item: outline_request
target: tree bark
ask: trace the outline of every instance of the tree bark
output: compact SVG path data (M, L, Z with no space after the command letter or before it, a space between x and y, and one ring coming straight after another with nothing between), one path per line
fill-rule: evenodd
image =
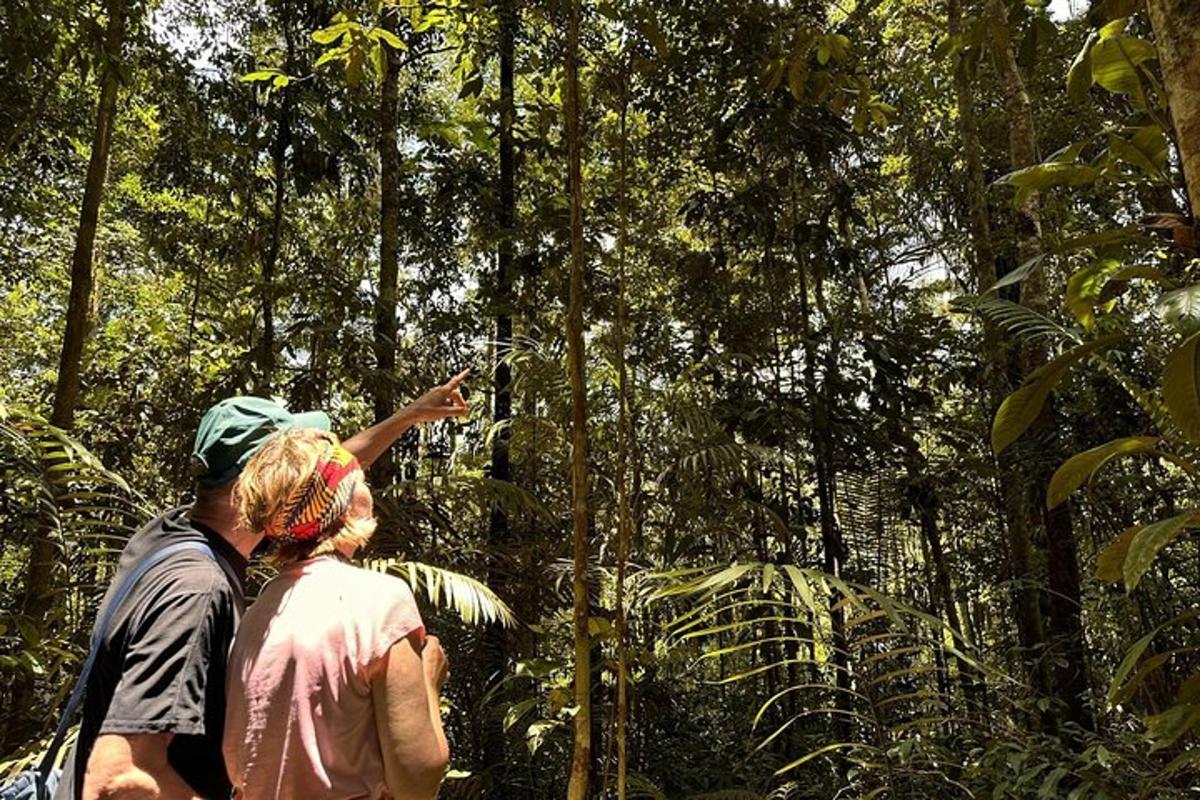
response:
M817 482L820 530L823 555L823 568L828 574L841 576L845 547L836 519L834 505L835 468L833 462L833 445L829 425L828 389L830 376L825 375L825 387L818 384L816 367L819 355L812 324L812 310L809 297L808 265L800 232L797 194L793 175L791 191L792 225L792 242L798 279L799 304L804 361L802 376L808 401L812 409L809 436L813 452L813 469ZM831 596L830 613L832 653L830 659L835 671L835 692L833 700L836 709L844 711L849 709L850 674L843 607ZM830 723L834 741L844 741L848 731L845 713L833 714ZM839 760L839 772L844 773L845 763Z
M275 137L271 150L273 170L273 194L270 244L262 262L260 301L263 324L263 337L258 348L258 370L257 391L266 395L271 394L276 361L274 309L274 278L282 245L283 217L285 212L287 173L287 152L291 144L294 101L293 90L285 88ZM280 19L285 40L285 71L290 72L295 68L295 45L289 4L285 1L281 7Z
M83 351L89 322L89 312L93 291L93 256L100 209L106 181L118 90L118 66L125 37L127 11L126 0L110 0L105 44L106 58L101 75L97 117L87 171L79 221L71 265L71 285L51 420L54 425L66 429L72 428L78 399Z
M1164 85L1185 181L1193 223L1200 226L1200 5L1193 0L1146 0L1164 80Z
M94 316L92 303L94 292L93 257L101 203L103 198L116 113L116 104L119 86L118 65L121 59L127 24L127 0L109 0L104 65L100 73L100 94L71 266L71 284L51 418L51 424L67 430L73 428L80 389L84 344ZM55 595L55 573L61 559L59 543L48 534L34 537L30 550L18 607L40 636L45 634ZM19 708L14 710L14 719L22 716L20 709L28 709L34 698L30 676L23 673L14 679L13 693Z
M512 347L513 329L513 278L515 223L514 57L517 15L513 0L498 0L496 11L499 28L499 189L497 266L493 299L495 311L495 359L493 375L493 424L498 427L492 438L490 478L500 481L512 481L510 452L512 404L512 368L507 359ZM489 585L504 595L509 584L511 537L510 521L502 506L497 502L490 511L489 546L491 561ZM496 773L492 791L494 797L509 797L514 790L506 781L507 747L503 729L498 719L488 719L484 744L484 760ZM487 632L486 655L489 680L501 680L507 669L508 636L500 626L494 626Z
M571 391L571 473L573 540L573 612L575 671L574 680L576 711L574 719L573 751L567 800L584 800L589 797L589 776L592 757L591 726L591 657L588 624L589 596L588 573L588 527L587 418L583 328L584 272L578 58L580 31L580 0L570 2L567 38L564 112L565 116L565 135L568 153L568 185L570 210L570 276L567 320L568 366Z
M400 65L397 52L385 44L381 44L385 53L383 78L381 82L380 129L378 144L380 165L380 221L379 286L375 309L373 344L375 360L374 393L374 411L376 423L387 419L395 410L395 378L397 329L396 314L399 261L399 229L400 225L398 123L398 82ZM388 482L394 473L394 459L389 450L382 454L372 466L372 473L379 481ZM381 27L394 35L398 29L398 7L384 4L381 13Z
M1088 692L1086 649L1081 617L1082 600L1077 551L1069 505L1063 504L1053 510L1045 509L1045 490L1056 462L1027 447L1018 447L1011 462L1031 464L1025 484L1029 493L1026 507L1039 514L1046 533L1049 599L1048 604L1050 632L1062 666L1050 672L1052 693L1065 708L1065 719L1088 731L1094 724L1086 703ZM1014 170L1033 166L1039 161L1031 102L1011 47L1003 0L989 0L990 21L1000 33L995 55L1003 90L1009 127L1010 164ZM1018 263L1024 264L1041 256L1041 210L1037 194L1031 194L1017 206L1016 225ZM1049 311L1045 266L1037 265L1021 283L1020 302L1043 315ZM1038 441L1037 449L1054 453L1059 438L1053 424L1053 402L1049 400L1029 433L1027 441ZM1041 342L1024 345L1021 364L1027 374L1047 363L1050 357L1045 345Z
M618 174L619 215L617 248L618 272L615 342L618 389L618 439L615 479L618 500L617 541L616 628L618 655L616 722L617 774L616 783L618 800L626 800L628 763L627 744L628 706L628 648L626 597L627 568L632 534L627 476L631 435L630 431L629 390L625 351L626 347L626 259L628 239L627 128L629 76L627 67L623 69L619 129Z

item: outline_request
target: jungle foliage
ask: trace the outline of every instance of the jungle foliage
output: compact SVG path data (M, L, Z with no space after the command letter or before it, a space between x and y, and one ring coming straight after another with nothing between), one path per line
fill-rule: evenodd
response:
M434 383L470 366L471 418L414 431L371 471L380 525L365 563L409 579L450 655L448 797L835 798L1181 798L1195 795L1200 754L1200 260L1200 5L1188 0L1022 0L201 0L9 0L0 36L0 434L0 771L19 770L38 754L80 664L96 606L123 542L153 512L189 500L187 452L199 416L218 398L249 392L328 412L347 436Z

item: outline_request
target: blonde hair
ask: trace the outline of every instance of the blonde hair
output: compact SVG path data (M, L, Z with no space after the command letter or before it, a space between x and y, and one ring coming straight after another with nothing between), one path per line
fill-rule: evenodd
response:
M312 429L291 429L274 434L256 450L243 469L233 489L233 499L237 508L239 524L243 530L263 535L296 490L312 476L319 456L332 435ZM313 541L299 542L276 542L267 559L278 567L316 556L342 551L354 552L366 545L375 531L376 523L373 518L354 515L352 504L343 516L329 528L333 533Z

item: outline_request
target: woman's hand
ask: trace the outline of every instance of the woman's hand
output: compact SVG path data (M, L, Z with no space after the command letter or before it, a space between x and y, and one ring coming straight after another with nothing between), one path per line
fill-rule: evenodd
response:
M452 378L447 382L428 391L408 405L404 410L404 416L413 422L434 422L445 418L466 416L469 412L469 406L461 394L460 385L471 373L468 368Z

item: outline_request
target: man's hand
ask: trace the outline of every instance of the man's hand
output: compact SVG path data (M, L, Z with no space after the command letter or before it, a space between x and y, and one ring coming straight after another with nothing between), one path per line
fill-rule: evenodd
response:
M445 418L465 416L469 413L469 407L461 393L460 386L470 373L468 368L452 378L447 382L428 391L403 409L404 415L414 422L434 422Z
M427 683L440 693L448 676L448 663L447 658L438 638L432 635L426 637L421 654L422 664Z

